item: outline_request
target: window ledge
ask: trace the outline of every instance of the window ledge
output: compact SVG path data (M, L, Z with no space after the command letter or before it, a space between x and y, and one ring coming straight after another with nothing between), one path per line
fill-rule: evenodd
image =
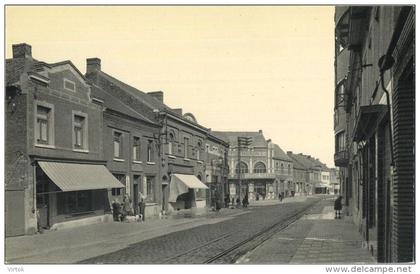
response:
M203 164L203 161L199 160L197 160L197 163L202 164Z
M182 160L189 162L190 160L191 159L185 158Z
M56 148L55 145L51 145L41 144L35 144L35 147L45 148L54 149Z
M126 160L118 158L114 158L113 161L119 162L123 162Z
M85 153L89 153L89 150L85 149L75 149L74 147L73 152Z
M157 163L153 162L146 162L148 166L149 165L155 165Z
M142 161L134 160L133 159L133 163L138 164L142 164L143 162Z
M168 158L174 159L178 158L175 156L170 154L169 153Z

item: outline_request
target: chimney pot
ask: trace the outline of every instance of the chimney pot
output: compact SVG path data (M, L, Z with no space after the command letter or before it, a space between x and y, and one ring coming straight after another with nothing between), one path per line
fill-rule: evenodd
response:
M27 43L20 43L22 44L18 44L12 45L13 57L14 58L32 58L31 45L25 44Z
M182 108L174 108L176 109L172 109L175 113L181 116L182 116Z
M290 151L287 151L287 154L292 154L294 152Z
M263 132L263 130L260 129L259 132L261 135Z
M101 70L101 59L94 57L96 58L89 58L86 60L87 64L86 74L93 72L100 70Z

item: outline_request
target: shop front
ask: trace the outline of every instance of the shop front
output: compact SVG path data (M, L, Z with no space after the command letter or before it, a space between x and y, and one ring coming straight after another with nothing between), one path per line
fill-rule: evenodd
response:
M104 165L92 164L64 163L60 162L37 161L36 170L36 204L38 228L48 229L57 224L72 221L103 215L110 210L110 202L108 196L108 189L122 189L124 186L108 171Z
M206 206L206 200L205 193L209 188L203 183L194 175L180 174L171 174L171 181L169 187L169 196L168 200L170 208L173 210L205 208Z

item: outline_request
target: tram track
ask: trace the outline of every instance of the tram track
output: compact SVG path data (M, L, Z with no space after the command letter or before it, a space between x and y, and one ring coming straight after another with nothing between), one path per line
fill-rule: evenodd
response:
M161 263L168 264L180 263L193 264L232 264L248 252L254 249L268 240L277 233L285 229L298 220L321 201L321 199L315 201L304 207L295 211L287 216L251 235L243 240L236 240L234 244L228 247L224 244L231 241L235 238L235 233L227 233L213 239L201 245L171 257Z

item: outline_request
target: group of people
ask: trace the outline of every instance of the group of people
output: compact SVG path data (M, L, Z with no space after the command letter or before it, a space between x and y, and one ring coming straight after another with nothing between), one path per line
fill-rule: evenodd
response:
M226 194L224 201L225 203L225 208L229 208L230 205L233 209L234 208L236 204L236 208L239 208L241 204L241 200L239 196L238 196L235 201L235 197L230 198L229 194ZM246 193L244 197L242 200L242 205L245 209L249 204L248 193L247 195Z
M129 216L135 216L135 213L131 205L131 200L128 194L125 194L122 203L119 203L115 198L112 202L111 206L112 210L113 218L114 221L122 222L126 220L128 215ZM145 219L145 199L146 197L140 192L139 191L138 200L139 200L137 205L135 206L138 206L138 221L144 221Z

